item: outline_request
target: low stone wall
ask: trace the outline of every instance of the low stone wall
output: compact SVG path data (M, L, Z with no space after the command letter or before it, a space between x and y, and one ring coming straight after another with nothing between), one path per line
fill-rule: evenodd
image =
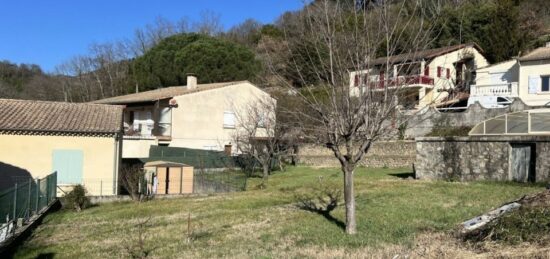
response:
M388 168L411 167L415 160L415 141L385 141L383 142L377 142L373 144L366 157L361 161L360 166L375 168L390 167ZM298 153L298 158L300 163L310 166L327 167L337 167L341 166L330 149L321 146L311 145L304 145L299 148Z
M491 180L504 181L511 180L510 171L510 156L511 144L516 143L526 143L535 145L535 174L537 182L544 182L550 180L550 136L494 136L473 137L449 137L445 138L437 137L421 137L416 139L416 160L415 164L416 176L419 179L434 179L468 181L473 180Z

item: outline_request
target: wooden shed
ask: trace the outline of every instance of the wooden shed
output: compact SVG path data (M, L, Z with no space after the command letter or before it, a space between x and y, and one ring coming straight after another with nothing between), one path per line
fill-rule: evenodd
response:
M156 175L158 182L157 190L156 194L182 194L193 193L193 167L185 164L181 163L162 161L152 161L148 162L144 165L144 169L148 172L152 172Z

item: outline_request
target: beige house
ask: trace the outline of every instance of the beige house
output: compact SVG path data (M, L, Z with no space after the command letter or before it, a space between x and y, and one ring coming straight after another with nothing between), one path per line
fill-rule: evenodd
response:
M464 91L475 78L474 72L477 68L487 66L488 62L483 55L481 49L475 44L461 44L456 45L387 57L377 58L368 63L369 70L354 71L350 73L350 87L352 95L356 96L367 89L391 87L402 87L402 91L406 91L407 100L399 101L407 109L417 109L432 105L436 105L446 100L452 90Z
M176 86L99 100L95 103L125 105L124 118L124 125L125 129L123 151L123 158L148 158L150 146L155 145L209 150L226 151L227 153L236 152L235 144L233 140L235 133L239 128L237 117L239 110L248 105L267 100L274 100L271 96L248 81L202 84L197 84L196 76L189 76L187 80L187 86Z
M84 185L91 195L111 195L118 194L117 182L121 152L122 119L123 107L93 104L81 104L54 102L0 99L0 175L1 179L24 177L40 178L57 171L58 187L68 187L78 184Z
M477 77L476 84L471 86L470 92L470 96L474 97L479 96L499 96L519 98L526 104L532 106L538 106L547 105L550 101L550 44L545 47L538 48L521 57L486 67L477 70Z

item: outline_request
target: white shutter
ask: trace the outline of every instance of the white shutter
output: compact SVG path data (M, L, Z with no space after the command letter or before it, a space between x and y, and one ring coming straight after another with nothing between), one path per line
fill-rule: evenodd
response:
M539 92L540 90L540 76L529 76L528 79L528 93L531 94L535 94Z
M235 128L235 113L230 111L225 111L224 114L223 120L223 124L224 128Z

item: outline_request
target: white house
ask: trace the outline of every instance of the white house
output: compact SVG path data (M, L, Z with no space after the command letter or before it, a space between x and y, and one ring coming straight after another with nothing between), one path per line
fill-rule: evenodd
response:
M149 91L99 100L95 103L125 105L124 116L124 123L125 131L123 143L123 158L147 158L149 154L149 149L151 145L222 151L229 153L237 151L233 140L235 133L239 128L239 124L237 120L238 109L251 104L268 100L275 101L269 94L247 81L229 82L205 84L197 84L196 76L188 76L186 86L167 87Z
M445 100L453 89L466 89L475 79L475 70L480 67L484 67L488 65L480 47L475 44L462 44L386 57L378 58L368 62L369 70L354 71L350 73L350 88L351 94L356 96L366 89L400 86L410 91L410 99L401 101L405 108L416 109L440 103Z
M470 87L470 97L485 96L498 96L519 98L526 104L532 106L539 106L546 105L550 100L550 43L545 47L538 48L521 57L482 68L477 70L477 75L476 84Z

